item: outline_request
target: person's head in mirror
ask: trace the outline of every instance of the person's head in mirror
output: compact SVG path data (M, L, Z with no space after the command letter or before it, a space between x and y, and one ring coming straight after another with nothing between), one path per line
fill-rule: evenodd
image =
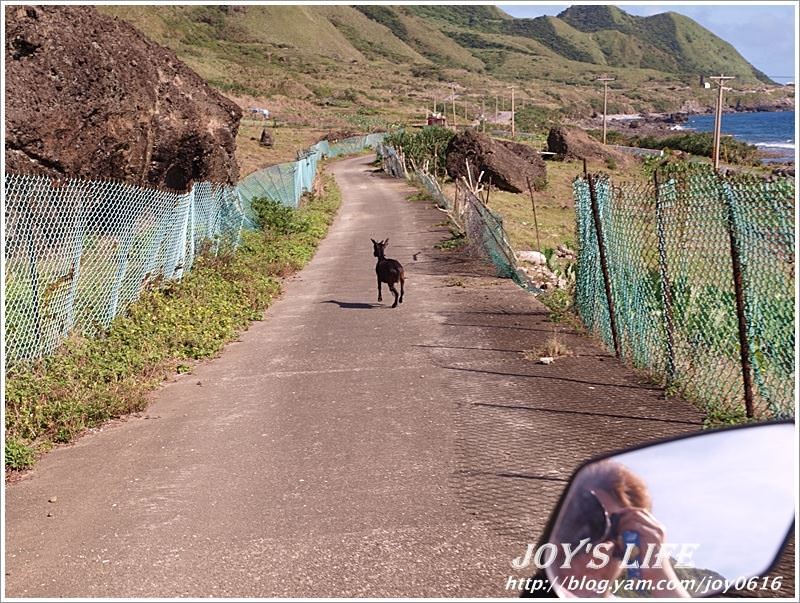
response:
M652 501L645 482L624 465L610 460L604 460L587 466L578 475L572 485L550 540L561 551L557 562L550 566L561 595L587 597L611 596L617 579L623 578L625 554L628 548L628 560L637 560L652 545L654 558L667 537L665 529L652 514ZM656 596L685 597L689 594L677 584L677 577L667 559L660 568L640 568L638 577L656 584L660 579L664 588L650 590L650 594Z

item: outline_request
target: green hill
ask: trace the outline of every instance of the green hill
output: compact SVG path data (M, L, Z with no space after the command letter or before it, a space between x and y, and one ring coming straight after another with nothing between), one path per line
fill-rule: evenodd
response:
M179 57L215 87L245 104L267 98L272 106L294 107L299 119L320 123L318 112L333 114L381 115L384 119L404 119L411 114L418 115L436 98L441 102L456 90L458 97L474 105L493 105L495 96L507 98L511 83L526 102L568 115L585 116L600 107L595 78L605 73L614 77L609 112L672 111L689 101L712 107L711 94L698 86L699 76L722 72L737 76L732 85L749 91L740 94L765 97L769 79L745 61L732 46L688 18L672 12L639 18L612 6L573 6L554 17L515 19L494 6L447 5L407 6L373 5L266 6L108 5L97 9L129 21L154 40L173 49Z
M632 58L638 57L638 66L672 73L699 74L724 73L736 76L744 81L753 82L774 83L761 72L748 63L732 46L689 18L674 12L667 12L648 17L632 16L613 6L571 6L558 15L558 19L567 23L577 30L590 34L596 40L605 39L603 50L609 65L620 66L633 66ZM631 54L631 48L638 49Z

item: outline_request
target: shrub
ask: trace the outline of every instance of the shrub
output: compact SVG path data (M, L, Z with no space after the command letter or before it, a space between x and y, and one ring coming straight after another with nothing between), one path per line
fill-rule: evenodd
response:
M681 151L700 156L711 157L713 150L713 134L706 132L693 132L662 137L654 135L636 136L631 136L615 131L607 131L607 143L616 144L653 149L667 149ZM757 147L737 140L731 136L723 136L720 142L720 156L725 162L750 165L760 165ZM588 133L598 140L602 140L602 130L592 130Z
M402 149L406 157L413 161L420 168L427 159L441 168L445 164L447 147L454 135L454 131L438 126L432 126L411 132L404 130L398 131L386 137L385 144Z

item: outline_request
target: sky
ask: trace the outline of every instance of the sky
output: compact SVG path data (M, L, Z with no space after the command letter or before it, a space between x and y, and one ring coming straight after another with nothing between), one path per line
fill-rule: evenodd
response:
M735 47L740 54L753 65L779 83L794 81L796 53L795 48L795 30L796 26L795 9L796 3L775 5L766 2L752 3L741 2L733 3L727 2L678 4L644 3L629 4L618 2L612 4L633 15L646 16L669 11L680 13L692 19ZM544 15L556 15L570 5L578 2L558 4L552 3L530 3L521 2L514 4L498 4L498 7L514 17L534 17Z

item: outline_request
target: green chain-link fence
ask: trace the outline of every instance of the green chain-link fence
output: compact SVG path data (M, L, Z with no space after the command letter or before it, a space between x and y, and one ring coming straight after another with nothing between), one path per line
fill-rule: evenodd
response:
M736 416L747 414L761 418L793 416L795 360L794 319L795 296L794 181L790 179L770 180L734 175L721 176L701 165L655 175L653 182L615 184L604 176L578 178L574 184L579 250L577 262L576 309L586 326L633 364L661 378L668 385L724 414ZM598 245L598 225L604 246ZM594 220L593 198L599 222Z
M146 285L164 279L179 279L191 269L195 256L207 247L211 254L238 246L241 229L256 227L250 201L262 195L296 208L303 193L311 190L320 157L353 153L378 144L383 134L347 138L335 144L320 142L293 162L272 166L243 179L236 187L199 182L186 194L143 188L120 183L69 179L57 182L43 176L7 175L4 182L5 210L5 342L7 363L49 355L72 331L90 335L108 327L114 318L141 294Z

